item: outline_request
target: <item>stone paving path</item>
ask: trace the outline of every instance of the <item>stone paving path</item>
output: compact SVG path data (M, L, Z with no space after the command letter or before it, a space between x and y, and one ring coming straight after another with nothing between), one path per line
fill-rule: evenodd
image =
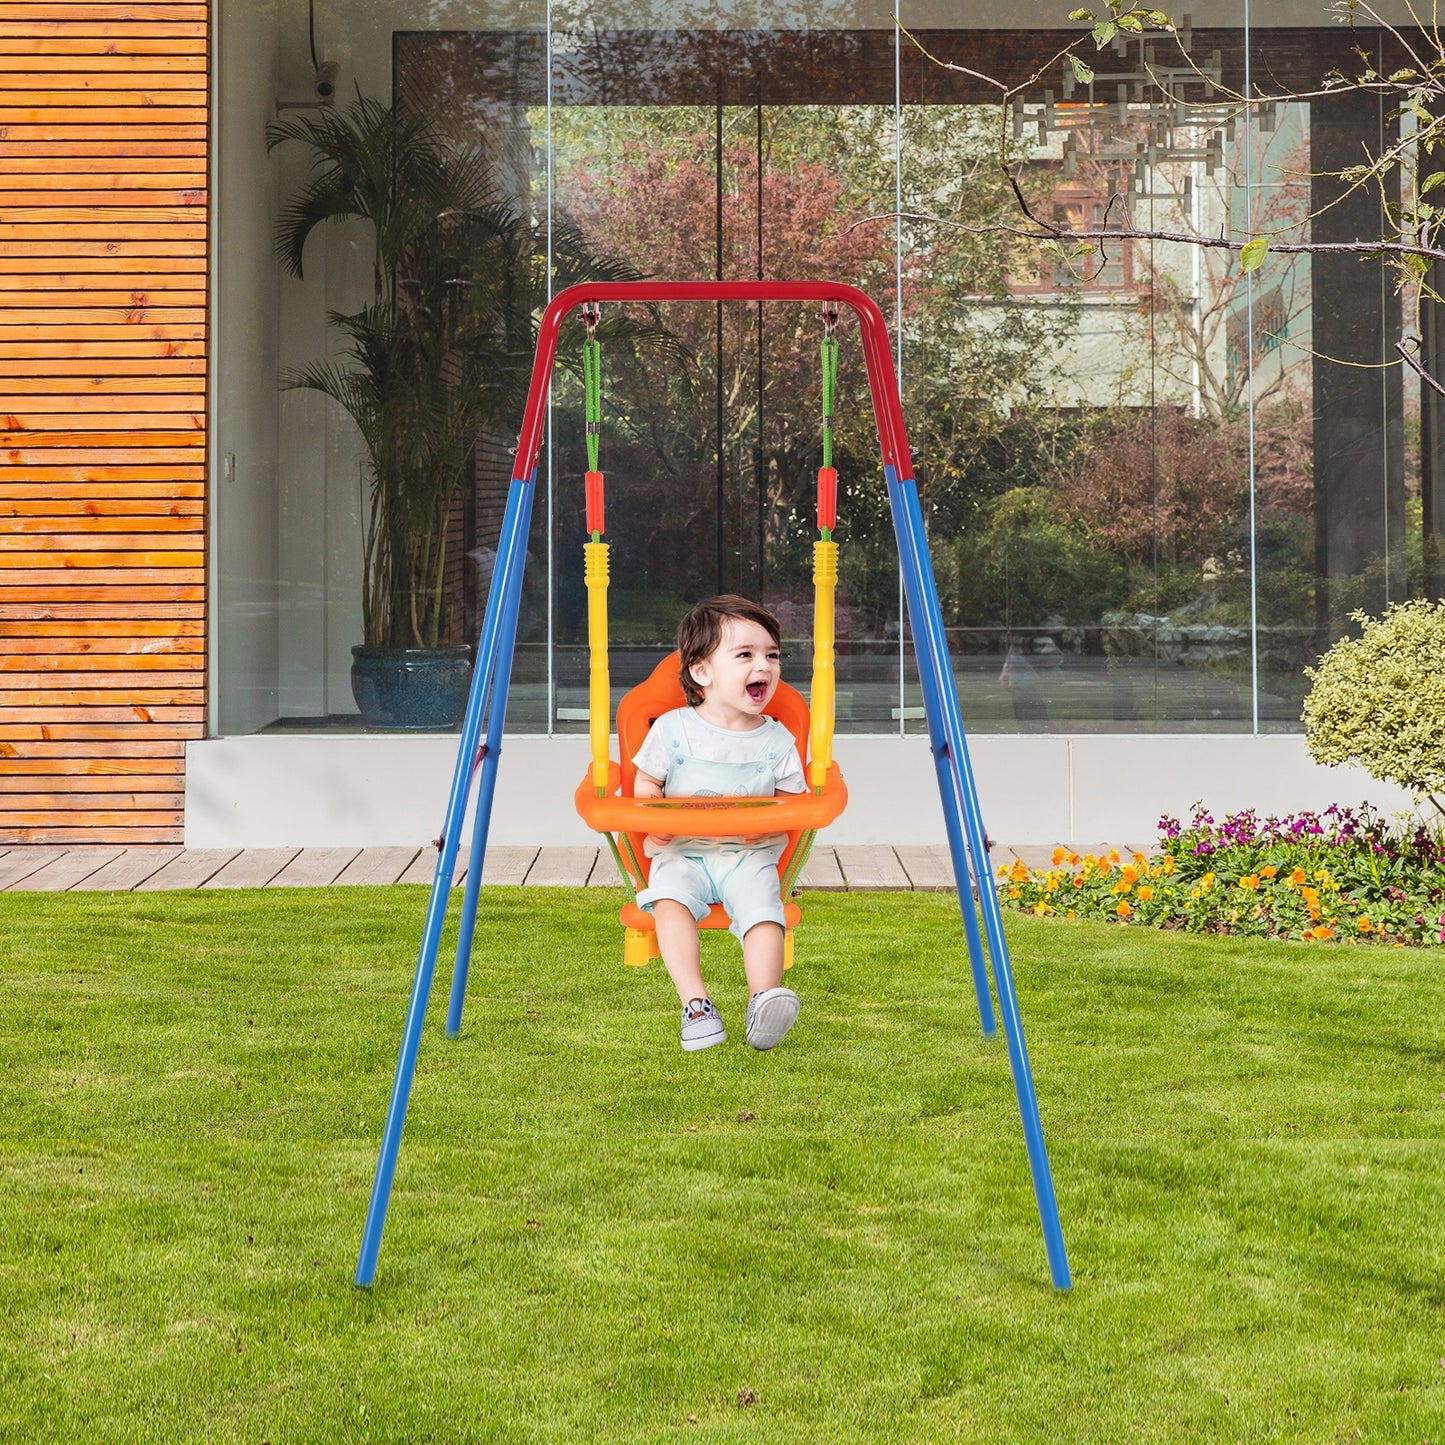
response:
M386 847L363 848L206 849L29 845L0 850L0 891L134 891L410 883L430 885L438 857L434 848ZM872 846L815 847L801 878L801 887L813 891L950 891L955 883L946 846ZM609 850L585 847L489 847L484 864L483 885L621 887ZM990 855L995 869L1018 858L1032 868L1048 867L1053 850L1049 845L994 846ZM454 884L465 882L468 849L460 850ZM1111 845L1071 845L1075 852L1106 852ZM1135 851L1131 846L1114 844L1122 856Z

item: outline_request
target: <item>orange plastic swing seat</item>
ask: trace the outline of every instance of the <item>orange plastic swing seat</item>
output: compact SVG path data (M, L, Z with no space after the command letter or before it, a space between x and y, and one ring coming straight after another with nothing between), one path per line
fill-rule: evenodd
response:
M778 863L780 879L785 878L804 836L827 825L842 813L847 801L847 790L836 764L829 764L822 791L742 799L653 799L632 797L636 768L633 759L657 717L686 704L680 682L680 656L675 650L660 662L649 677L625 694L616 709L620 763L610 763L607 793L599 798L589 769L573 798L579 815L595 831L624 835L631 847L619 851L634 891L646 887L651 862L643 850L648 833L708 837L787 833L787 843ZM798 690L781 681L765 712L783 723L793 736L806 772L810 721L808 705ZM618 914L625 930L624 961L638 967L659 956L653 915L630 902ZM785 968L792 965L793 931L802 916L794 901L785 898ZM706 929L727 928L731 922L722 906L715 904L699 927Z

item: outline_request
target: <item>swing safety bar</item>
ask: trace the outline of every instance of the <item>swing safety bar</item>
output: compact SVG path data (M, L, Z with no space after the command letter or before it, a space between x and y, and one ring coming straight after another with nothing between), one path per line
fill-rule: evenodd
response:
M583 283L560 292L544 310L498 550L419 954L354 1280L363 1288L372 1285L467 803L475 788L473 836L459 926L447 1027L448 1038L458 1036L497 772L516 635L527 532L542 443L544 418L561 326L571 311L585 306L594 316L600 303L756 301L821 302L825 313L847 306L858 322L898 549L901 576L982 1031L989 1038L997 1032L979 917L983 922L1052 1284L1061 1291L1072 1285L982 820L908 447L887 322L876 302L854 287L826 282L638 282ZM807 806L829 806L833 770ZM832 524L832 498L820 491L820 526Z

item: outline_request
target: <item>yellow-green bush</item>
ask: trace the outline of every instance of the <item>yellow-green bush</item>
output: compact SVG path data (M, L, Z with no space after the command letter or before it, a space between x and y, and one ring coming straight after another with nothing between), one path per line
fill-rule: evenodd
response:
M1357 611L1351 617L1362 625L1361 636L1338 640L1322 657L1317 668L1305 670L1312 683L1303 711L1307 745L1314 760L1329 765L1355 763L1376 779L1401 785L1445 812L1439 797L1445 790L1445 604L1419 600L1393 605L1378 619Z

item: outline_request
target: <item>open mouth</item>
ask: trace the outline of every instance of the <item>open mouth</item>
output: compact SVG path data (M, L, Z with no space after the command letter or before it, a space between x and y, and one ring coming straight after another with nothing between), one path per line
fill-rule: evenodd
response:
M765 700L767 693L767 684L763 682L755 682L747 685L746 690L750 699L756 703L760 703Z

